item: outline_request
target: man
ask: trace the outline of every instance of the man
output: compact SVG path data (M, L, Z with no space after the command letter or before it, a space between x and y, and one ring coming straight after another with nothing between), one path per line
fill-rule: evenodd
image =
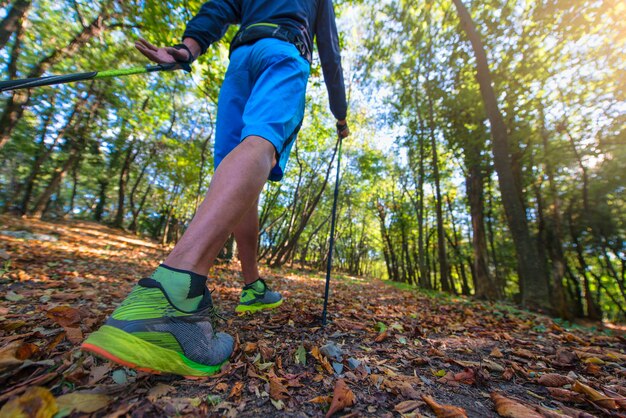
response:
M215 149L216 170L205 198L186 232L171 253L149 278L142 279L102 327L83 343L82 348L118 363L145 371L173 373L188 376L204 376L216 373L232 354L234 340L228 334L216 332L216 312L206 285L208 271L229 235L234 233L238 246L245 284L237 311L251 311L276 307L282 303L281 294L270 290L259 276L256 260L258 233L258 197L267 179L277 181L282 178L288 156L303 119L306 87L309 74L313 38L317 37L317 46L330 99L330 108L337 121L338 134L343 138L349 134L346 119L347 107L332 0L213 0L205 3L197 15L187 24L182 43L173 47L159 48L142 39L136 42L137 49L152 61L159 63L178 63L185 68L223 36L230 24L240 24L240 29L231 44L231 60L219 96Z

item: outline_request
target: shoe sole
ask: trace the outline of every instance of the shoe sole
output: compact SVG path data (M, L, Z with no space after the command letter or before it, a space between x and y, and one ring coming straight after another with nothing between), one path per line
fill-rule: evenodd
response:
M270 304L248 305L239 304L235 309L235 312L241 313L244 312L255 312L266 309L273 309L279 306L283 303L283 299L280 299L280 300L274 303Z
M131 334L111 326L104 325L92 334L81 344L81 349L126 367L154 374L160 374L167 373L180 375L189 378L194 378L210 376L219 372L227 360L217 365L205 365L194 362L178 352L161 347L136 337Z

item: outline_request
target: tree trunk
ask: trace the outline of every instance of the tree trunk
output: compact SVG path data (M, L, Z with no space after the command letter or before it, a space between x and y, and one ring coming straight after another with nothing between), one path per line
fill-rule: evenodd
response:
M543 106L540 110L542 121L541 133L544 155L544 169L548 182L548 186L550 203L550 208L547 212L549 221L545 224L545 236L548 252L551 262L552 290L555 309L557 314L566 319L572 319L572 312L568 307L565 290L563 282L567 268L567 262L565 258L562 241L561 201L558 192L550 154L548 135L545 125L545 120Z
M126 184L128 180L131 165L137 154L133 152L133 144L130 144L127 150L120 172L118 183L118 202L116 214L113 225L118 228L123 228L125 209Z
M474 162L469 164L468 173L466 180L466 188L470 209L472 228L473 268L475 291L475 296L479 299L496 300L500 298L499 287L489 271L488 264L488 254L484 215L484 193L483 174L480 165Z
M530 308L551 311L552 307L550 302L547 275L544 267L540 261L536 245L531 238L525 211L520 197L522 192L517 189L511 166L508 132L498 105L492 83L492 79L485 50L474 23L468 11L460 0L453 0L458 12L462 26L472 45L477 63L477 77L487 114L490 121L492 138L492 147L494 158L494 164L498 177L503 204L517 254L517 268L520 280L522 304Z
M90 91L85 97L78 99L73 109L64 126L58 131L52 144L46 147L45 140L48 125L52 116L46 119L40 140L40 144L32 164L30 173L24 184L24 193L19 208L20 212L25 215L28 211L28 206L32 197L33 188L44 164L52 154L56 146L65 136L68 131L75 128L78 121L75 122L76 115L80 114L91 93Z
M339 142L337 144L330 160L321 186L316 194L311 199L297 219L297 226L293 228L293 233L281 243L278 250L272 258L273 260L271 265L274 267L280 266L287 262L301 235L308 223L316 208L327 185L333 163L337 154Z
M86 145L88 132L91 122L101 103L97 96L90 106L86 117L82 118L81 122L73 126L73 137L67 145L68 149L68 156L62 166L56 169L51 180L38 199L31 213L33 217L41 218L45 212L50 198L56 189L60 187L62 180L69 169L75 164L77 164L81 156L82 151Z
M429 104L430 138L432 151L432 164L435 187L436 209L437 231L437 242L438 258L440 271L441 289L446 292L453 291L450 277L447 252L445 241L445 234L443 222L443 217L442 200L440 182L439 166L437 148L435 137L432 100L429 94L428 100Z
M109 183L108 179L100 178L98 181L99 188L98 197L98 201L94 211L94 220L101 223L104 212L104 209L106 205L107 190Z
M22 26L21 20L23 19L31 4L31 0L16 0L13 4L6 17L0 23L0 49L6 45L12 34L16 32L20 26Z

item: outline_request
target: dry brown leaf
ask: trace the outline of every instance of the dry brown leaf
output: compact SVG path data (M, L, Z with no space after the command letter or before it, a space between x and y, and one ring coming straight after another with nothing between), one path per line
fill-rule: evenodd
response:
M20 341L13 341L4 347L0 349L0 371L14 367L15 367L23 363L23 360L18 358L18 351L24 342Z
M59 410L64 413L80 412L83 413L92 413L104 408L110 404L112 399L108 396L103 394L96 394L75 392L60 396L57 400L56 399Z
M464 409L462 408L450 405L443 405L438 403L431 397L427 395L422 395L422 398L428 405L433 411L438 418L467 418L467 415Z
M565 348L559 348L556 353L554 364L558 366L563 366L567 367L575 365L579 361L578 357L574 352L569 350Z
M491 398L495 405L495 408L498 414L503 417L514 418L542 418L542 415L527 407L511 399L505 397L496 392L491 392Z
M51 319L55 322L63 327L68 327L75 326L79 324L81 320L81 316L80 312L76 309L69 306L58 306L51 309L46 312L46 316Z
M354 394L349 388L346 383L344 379L339 379L336 384L334 390L332 401L329 409L325 417L328 418L335 413L353 405L354 405L356 399Z
M490 353L489 356L497 358L503 358L504 356L503 354L498 347L494 347Z
M415 390L411 384L407 382L403 382L397 387L399 391L402 395L403 396L410 399L419 399L420 397L420 393Z
M565 402L581 403L584 402L584 397L580 393L574 392L570 390L559 388L551 387L547 387L548 390L552 398Z
M151 388L147 394L147 398L150 402L154 403L160 398L176 389L172 386L160 383Z
M52 418L58 411L57 401L47 388L34 386L30 388L23 394L17 398L11 400L4 405L0 411L0 418L19 418L23 417L44 418Z
M111 368L111 363L108 362L100 366L97 366L91 369L89 378L88 385L93 385L101 380L110 372Z
M382 342L389 337L389 335L388 330L384 330L384 331L378 334L374 341L378 343Z
M582 383L578 381L575 381L572 387L574 391L582 394L599 406L608 409L618 409L617 403L613 399Z
M228 397L229 398L237 398L241 396L242 391L244 387L244 383L242 381L238 381L233 386Z
M257 343L248 342L247 341L243 347L243 351L248 354L253 352L256 351L257 347Z
M513 354L514 354L520 357L530 359L535 359L536 357L535 353L532 352L528 350L520 348L513 350Z
M82 332L80 328L72 327L64 327L66 334L67 339L74 344L80 344L83 340L84 338Z
M318 396L314 398L309 400L308 402L313 403L322 404L331 403L332 401L332 397L330 396Z
M424 403L424 402L416 400L408 400L410 401L405 401L401 402L394 407L395 411L401 414L406 414L413 411L418 408L425 404Z
M330 374L334 374L334 370L328 361L321 353L318 347L313 347L312 351L311 349L311 354L314 358L318 360L325 370Z
M280 379L274 376L269 376L270 392L270 397L275 400L280 400L289 398L289 392L287 388L281 383Z
M560 387L573 383L572 379L562 375L553 373L548 373L541 376L537 381L541 385L549 387Z
M24 343L17 349L16 356L19 360L25 360L29 359L35 354L39 351L39 347L37 345L30 343Z

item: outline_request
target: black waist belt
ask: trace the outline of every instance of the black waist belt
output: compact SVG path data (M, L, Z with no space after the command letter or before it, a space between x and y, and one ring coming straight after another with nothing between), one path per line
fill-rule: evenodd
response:
M238 47L242 45L249 44L257 40L265 38L273 38L288 42L294 45L298 50L301 56L311 63L312 58L310 49L303 33L297 34L290 30L279 25L264 23L260 23L241 28L236 34L231 43L229 51L229 56Z

